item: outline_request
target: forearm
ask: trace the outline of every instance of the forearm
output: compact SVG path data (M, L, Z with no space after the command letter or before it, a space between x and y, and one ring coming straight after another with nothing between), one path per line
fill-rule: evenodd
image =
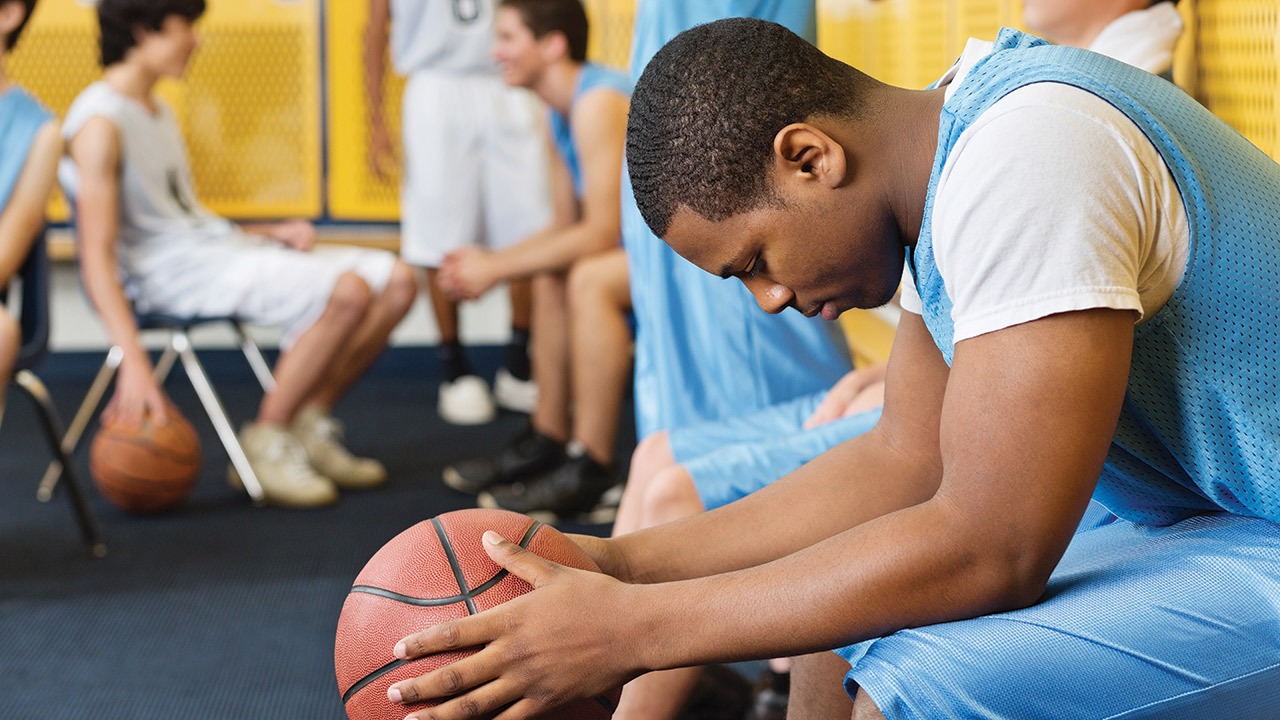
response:
M525 278L543 272L565 271L578 259L617 246L618 234L601 225L579 222L557 227L549 227L509 248L493 253L490 259L498 274L497 280L504 281Z
M88 295L105 327L113 345L121 347L125 354L126 362L150 362L142 345L140 336L131 307L120 284L115 259L109 250L85 250L81 259L81 275Z
M375 7L371 12L370 21L366 28L363 58L365 91L371 126L380 127L385 124L383 113L383 80L385 73L385 61L388 38L388 19Z
M643 661L646 670L796 655L839 647L906 628L966 618L1011 609L1031 602L1009 568L1018 564L991 550L1003 546L974 531L975 526L939 501L930 501L860 525L767 565L704 578L631 588L635 611L626 630L646 639L627 646L647 649ZM768 545L772 540L761 530L754 542Z
M928 454L900 452L883 439L885 431L879 427L832 449L783 478L728 506L618 538L612 541L627 579L633 582L658 582L707 576L760 565L795 552L869 520L928 500L937 489L941 472L926 460Z

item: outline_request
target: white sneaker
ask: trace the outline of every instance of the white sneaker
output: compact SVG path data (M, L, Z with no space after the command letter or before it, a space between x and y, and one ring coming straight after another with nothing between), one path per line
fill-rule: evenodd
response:
M474 375L465 375L451 382L442 383L439 390L438 411L440 417L450 423L458 425L473 425L491 422L496 418L496 407L487 385L482 379Z
M299 411L290 427L290 431L299 442L314 469L334 482L341 489L364 489L377 487L386 481L386 468L377 460L355 456L341 444L343 425L314 404Z
M239 434L239 441L264 492L265 498L271 504L290 507L313 507L331 504L338 499L338 490L331 480L317 473L311 466L299 442L283 427L258 423L247 423ZM227 477L233 486L244 487L237 472L231 466Z
M512 375L505 367L499 369L495 377L493 393L497 406L510 411L531 414L536 406L538 393L537 385L532 379L526 380L521 380Z

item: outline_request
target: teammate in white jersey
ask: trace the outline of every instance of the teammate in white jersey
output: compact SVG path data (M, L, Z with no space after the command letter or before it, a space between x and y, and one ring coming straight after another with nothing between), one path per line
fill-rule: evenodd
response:
M401 190L401 258L425 271L425 291L430 298L440 330L440 351L447 380L440 387L439 411L444 420L461 425L492 421L496 407L485 382L473 372L459 340L458 305L443 290L437 274L445 255L464 246L483 244L494 250L505 249L549 224L551 217L544 149L539 139L539 103L525 90L506 87L490 54L493 40L494 0L370 0L370 15L365 37L365 77L371 124L369 160L375 174L386 178L393 158L392 142L384 119L382 86L388 37L394 71L409 78L402 98L404 172ZM505 363L494 382L498 405L526 412L532 410L535 388L530 379L528 352L531 305L528 279L509 282L513 331Z
M284 327L284 348L274 370L276 387L264 396L256 421L246 425L239 439L270 503L289 506L317 506L335 501L338 488L367 488L383 483L386 471L378 461L354 457L338 443L339 431L330 409L382 350L390 333L406 313L415 296L412 269L387 252L359 249L310 252L316 236L311 224L299 221L239 227L201 207L197 199L182 137L170 111L152 92L161 77L181 78L197 43L192 23L204 12L204 0L102 0L98 7L105 75L81 94L69 109L62 132L69 145L58 174L75 203L82 277L113 342L125 351L114 396L105 413L130 422L165 416L168 400L153 377L151 362L140 341L134 312L194 318L232 316L254 323Z

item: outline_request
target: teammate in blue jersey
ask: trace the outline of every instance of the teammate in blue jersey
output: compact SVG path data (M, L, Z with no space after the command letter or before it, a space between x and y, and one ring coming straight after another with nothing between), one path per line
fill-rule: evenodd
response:
M16 44L36 4L36 0L4 0L0 5L0 288L4 288L20 269L37 235L44 227L44 210L55 179L58 159L63 148L56 119L52 114L6 76L3 61ZM0 303L0 420L4 417L5 393L21 343L20 327Z
M508 84L532 89L550 108L545 136L550 149L555 222L506 249L490 252L474 246L448 255L442 269L442 282L456 297L475 298L498 282L533 277L533 375L539 389L529 428L497 457L462 461L444 469L445 484L465 492L478 493L481 505L523 512L548 512L558 516L574 516L591 510L604 492L614 484L613 451L630 362L631 340L626 315L630 307L625 259L619 243L620 191L626 118L631 82L623 73L586 61L589 31L586 13L579 0L505 0L499 5L494 52Z
M1270 351L1280 339L1280 224L1274 199L1280 166L1172 84L1121 62L1005 29L993 44L971 42L950 74L923 92L886 86L822 54L776 24L730 19L685 32L654 58L633 95L627 142L633 186L647 222L675 249L711 274L743 280L765 310L826 315L882 303L904 279L903 315L888 369L884 412L878 425L747 498L708 513L612 540L579 538L606 574L580 572L547 562L489 534L489 555L536 590L499 608L406 637L395 649L401 658L457 647L485 647L452 667L392 686L391 699L451 698L428 713L443 720L505 708L502 718L528 717L560 703L597 694L651 668L796 654L791 703L796 717L1270 718L1280 706L1280 477L1280 362Z

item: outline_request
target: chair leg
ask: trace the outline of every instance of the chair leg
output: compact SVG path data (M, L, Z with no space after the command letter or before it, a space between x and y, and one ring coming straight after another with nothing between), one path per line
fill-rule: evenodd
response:
M265 501L265 497L261 486L238 440L237 435L221 403L193 349L186 331L175 331L172 338L173 345L193 386L229 457L231 463L238 473L243 484L255 504L262 505Z
M64 466L61 458L73 454L84 431L97 411L108 387L115 375L123 359L123 349L114 345L109 351L89 390L76 413L60 445L61 453L55 454L57 458L51 462L37 489L37 499L44 503L51 499L59 481Z
M177 356L177 352L174 346L171 333L170 341L166 344L165 348L153 367L153 375L158 385L163 386L171 370Z
M242 323L235 321L234 326L238 336L241 349L265 392L269 393L276 387L273 375L269 366L256 343L251 337Z
M63 447L61 423L47 389L37 376L29 370L21 370L15 376L15 382L31 396L39 408L43 427L51 449L63 469L61 474L65 474L68 480L69 496L81 530L84 541L95 558L105 556L107 547L101 536L97 523L88 504L83 484Z

